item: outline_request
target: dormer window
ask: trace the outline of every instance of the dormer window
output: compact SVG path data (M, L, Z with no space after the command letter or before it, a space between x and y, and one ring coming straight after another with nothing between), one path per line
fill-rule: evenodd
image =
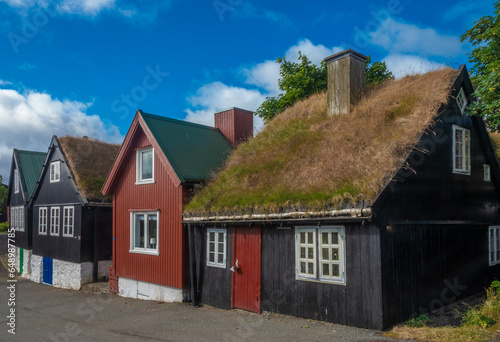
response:
M143 149L137 150L137 154L136 177L136 184L143 184L154 183L154 149L151 147Z
M453 126L453 172L459 174L471 175L470 174L470 130L454 125Z
M59 182L60 180L60 161L55 161L50 164L50 183Z
M467 100L464 93L463 88L460 88L460 90L457 96L456 100L462 114L463 114L465 109L467 105Z
M14 193L19 193L19 173L17 169L15 170L14 171Z

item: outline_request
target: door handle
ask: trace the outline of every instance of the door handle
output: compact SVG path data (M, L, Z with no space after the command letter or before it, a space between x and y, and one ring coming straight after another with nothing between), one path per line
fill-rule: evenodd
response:
M239 266L238 259L236 259L235 265L230 268L230 271L235 272L239 269Z

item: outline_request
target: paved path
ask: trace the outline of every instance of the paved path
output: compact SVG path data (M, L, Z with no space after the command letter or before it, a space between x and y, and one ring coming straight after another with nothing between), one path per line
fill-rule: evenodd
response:
M235 310L223 310L210 307L195 308L186 304L144 301L103 294L99 295L55 288L18 278L16 285L16 336L9 334L7 325L8 305L8 273L0 264L0 341L69 341L73 342L86 341L117 341L121 342L140 341L227 341L233 342L254 341L262 342L267 341L373 341L378 340L395 341L382 336L379 332L274 314L257 314Z

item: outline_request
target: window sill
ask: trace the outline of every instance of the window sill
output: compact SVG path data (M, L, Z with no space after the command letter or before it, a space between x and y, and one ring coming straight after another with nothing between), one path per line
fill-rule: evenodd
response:
M133 250L129 250L130 253L138 254L151 255L159 256L159 251L155 250L139 250L135 249Z
M453 174L464 175L470 176L471 174L470 170L469 172L456 170L453 170Z
M207 263L207 266L217 268L226 269L226 265L225 264L223 265L214 264L210 263Z
M149 181L136 181L135 184L136 185L153 184L156 182L153 180Z
M296 276L296 280L303 281L313 282L316 283L327 284L346 285L346 283L345 279L333 280L327 280L325 279L321 280L309 278L305 278Z

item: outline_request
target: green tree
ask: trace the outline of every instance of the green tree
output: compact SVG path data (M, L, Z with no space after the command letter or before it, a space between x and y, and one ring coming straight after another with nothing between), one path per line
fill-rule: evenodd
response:
M7 188L3 186L3 178L1 174L0 177L0 216L2 215L1 213L4 209L6 205L7 193Z
M496 131L500 130L500 1L494 3L494 16L485 16L476 21L473 27L465 32L461 37L461 41L469 41L475 47L469 55L469 62L473 64L471 69L472 79L475 89L473 95L478 99L468 107L468 113L482 116L486 124L492 131Z
M308 58L299 51L298 62L289 62L285 57L276 59L280 66L280 78L277 82L282 93L274 97L267 97L266 99L256 111L256 115L264 119L264 122L268 122L275 116L298 101L311 95L327 89L327 69L326 64L323 60L319 66L312 63ZM393 75L387 68L385 62L371 62L371 58L369 55L365 63L366 81L367 85L380 83L387 79L394 79Z
M371 56L367 56L365 63L365 81L367 85L376 85L381 83L389 79L394 79L392 72L388 68L385 62L379 62L377 61L372 63Z

